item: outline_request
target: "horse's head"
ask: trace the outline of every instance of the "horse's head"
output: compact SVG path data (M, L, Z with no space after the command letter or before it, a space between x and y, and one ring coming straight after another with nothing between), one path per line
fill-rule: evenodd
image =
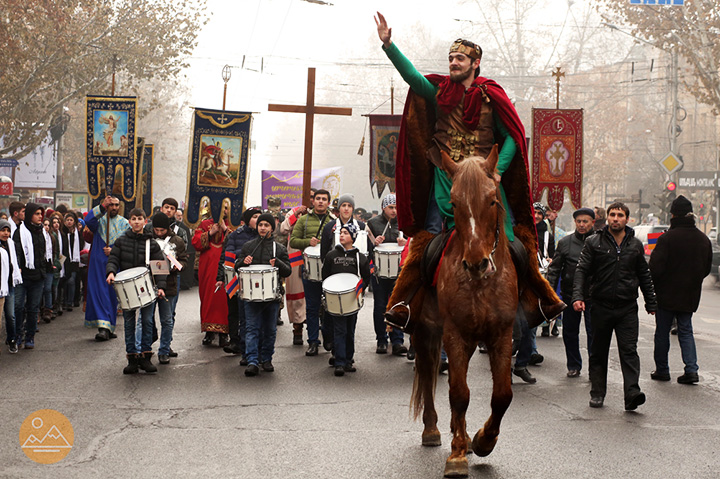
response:
M497 144L487 158L477 157L469 157L458 163L454 162L445 152L441 153L443 168L452 180L451 199L453 205L456 233L463 246L462 266L473 279L487 278L497 272L494 256L502 230L504 214L499 189L500 175L495 171L498 160Z

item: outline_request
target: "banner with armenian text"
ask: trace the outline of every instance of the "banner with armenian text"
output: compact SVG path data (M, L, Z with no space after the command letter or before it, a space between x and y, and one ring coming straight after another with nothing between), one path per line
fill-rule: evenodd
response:
M136 137L137 107L137 97L90 96L86 96L86 136L87 182L88 192L96 205L102 195L115 191L126 201L134 201L136 193L137 164L136 157L137 141Z
M569 190L571 201L575 208L580 208L582 204L583 131L583 109L546 109L532 108L532 193L534 201L540 201L545 189L548 189L548 205L555 210L560 210L563 205L565 188Z
M377 186L378 197L382 196L384 190L387 184L391 192L395 192L395 170L398 141L402 115L377 115L369 114L370 133L370 186Z
M247 194L247 175L249 160L249 150L252 121L252 113L212 110L196 108L193 113L192 134L188 166L185 222L191 227L196 227L203 218L202 212L208 211L214 220L226 219L233 228L240 224Z

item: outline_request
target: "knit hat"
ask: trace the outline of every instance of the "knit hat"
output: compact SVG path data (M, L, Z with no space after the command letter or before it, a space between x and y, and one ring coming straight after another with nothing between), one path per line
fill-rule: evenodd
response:
M382 209L384 209L388 206L392 205L396 205L396 195L391 193L385 196L382 201Z
M153 228L169 229L171 224L170 218L164 213L158 212L151 218Z
M346 202L351 204L354 210L355 206L355 200L353 195L349 194L342 194L338 199L338 206L340 206L344 203Z
M670 212L673 216L678 217L682 217L687 215L693 212L692 204L687 198L682 195L680 195L673 201L671 207Z
M533 203L533 209L542 213L543 215L544 218L546 214L546 210L545 208L541 203L537 202Z
M2 228L7 228L11 230L11 226L8 220L2 219L0 219L0 230L4 229Z
M244 223L248 226L250 221L255 214L259 214L263 212L261 210L257 208L252 207L247 209L246 209L242 217Z
M358 229L353 223L349 223L341 226L341 230L344 229L348 231L348 232L351 236L354 242L357 238L358 233Z
M585 207L576 210L573 214L573 219L574 219L581 215L585 215L590 216L594 221L595 217L595 213L592 209Z
M276 226L275 219L271 213L262 213L257 219L256 225L260 225L258 224L262 221L264 221L270 224L272 230L274 231Z

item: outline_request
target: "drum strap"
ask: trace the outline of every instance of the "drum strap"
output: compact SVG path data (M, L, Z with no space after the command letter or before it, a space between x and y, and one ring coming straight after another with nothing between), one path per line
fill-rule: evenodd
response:
M145 251L145 262L146 266L149 266L150 262L150 239L148 239L146 240Z

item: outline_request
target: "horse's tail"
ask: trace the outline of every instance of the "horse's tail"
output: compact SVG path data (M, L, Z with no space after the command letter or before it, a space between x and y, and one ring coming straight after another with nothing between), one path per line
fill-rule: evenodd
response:
M425 324L419 324L412 338L416 353L416 362L415 373L412 391L411 404L414 420L418 418L423 411L426 402L434 403L437 380L439 373L441 346L442 329L438 332L433 330Z

